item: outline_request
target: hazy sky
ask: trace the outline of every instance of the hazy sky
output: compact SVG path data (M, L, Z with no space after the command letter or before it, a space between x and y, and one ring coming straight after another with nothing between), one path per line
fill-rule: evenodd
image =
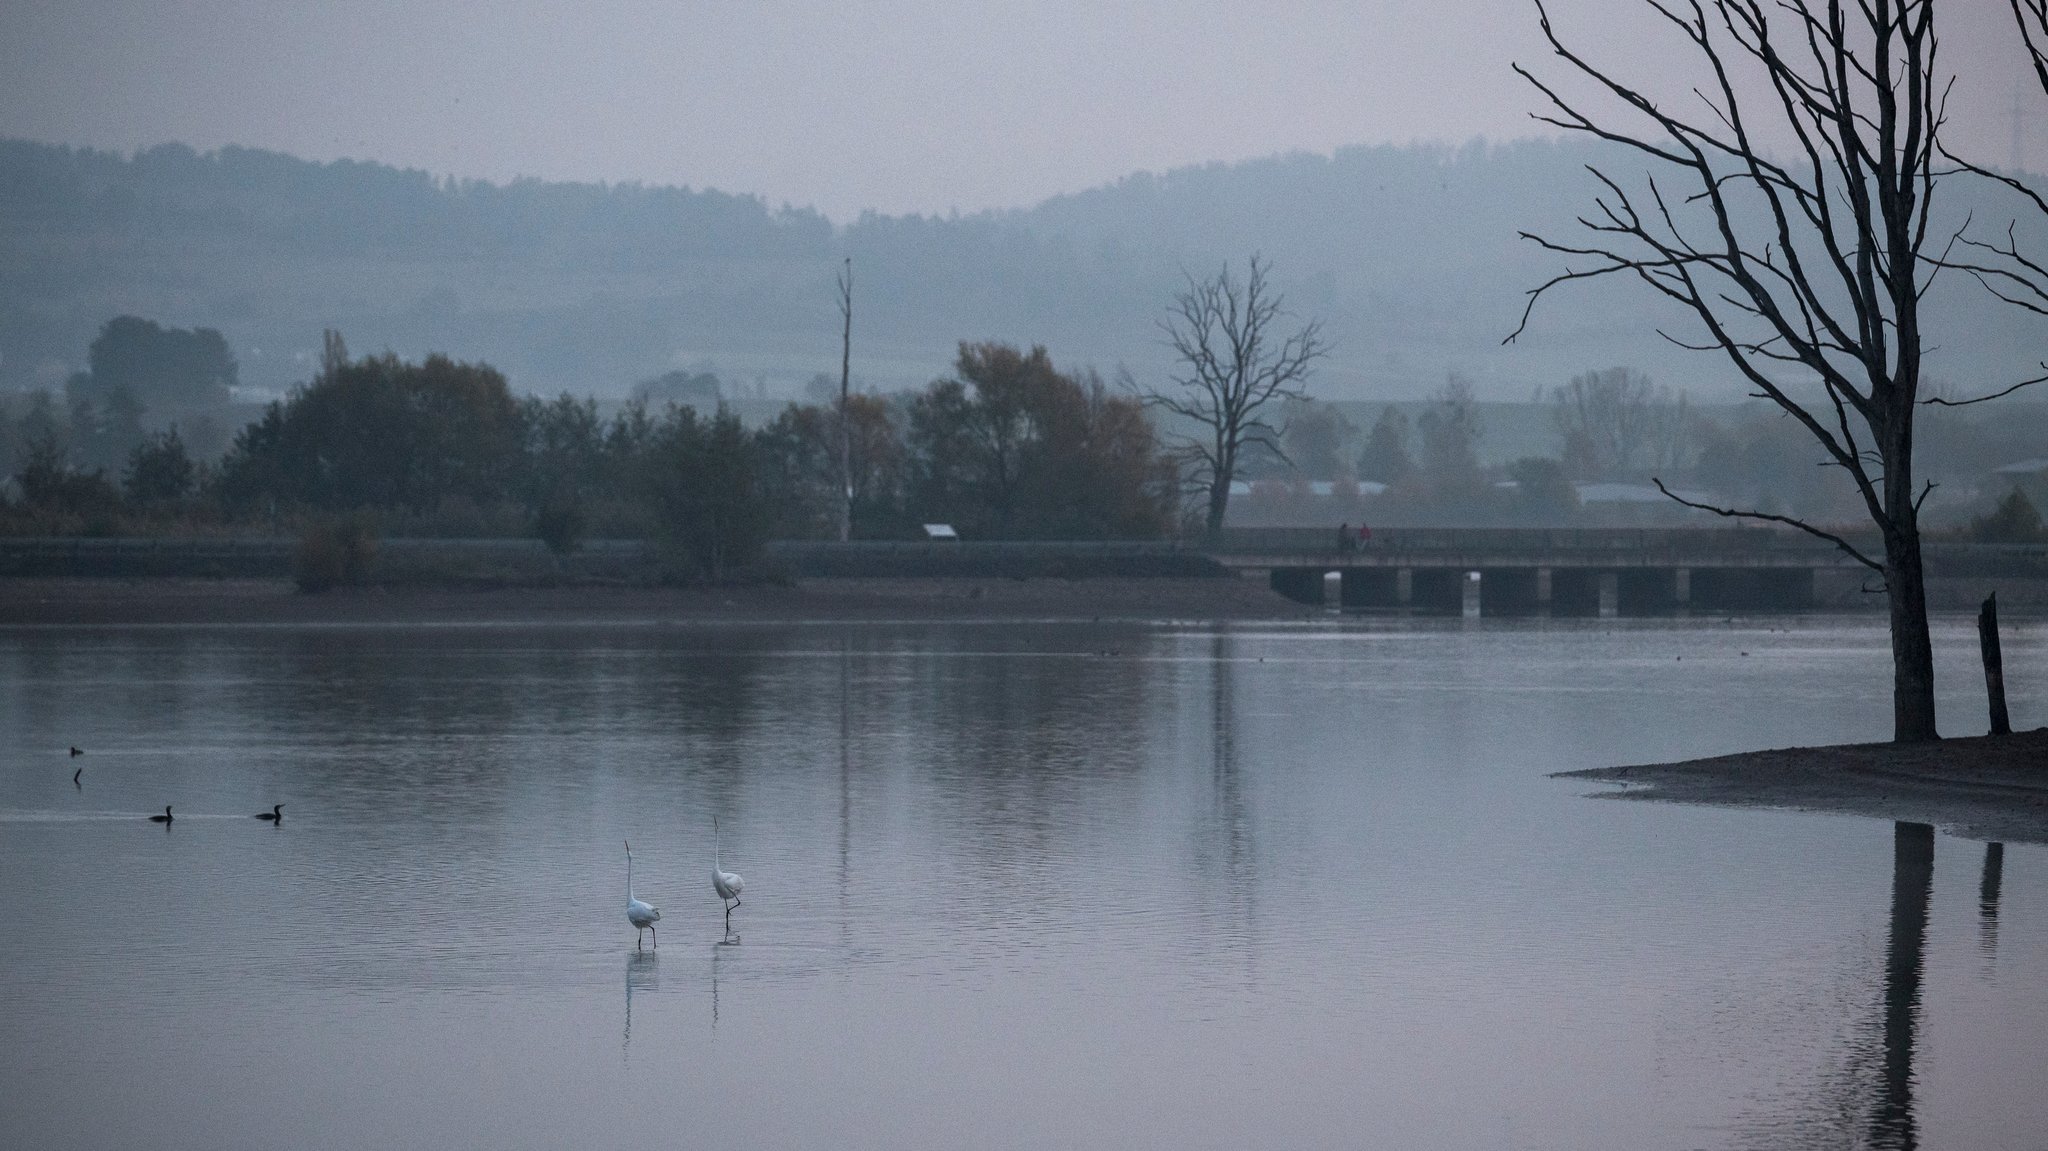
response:
M1509 69L1509 60L1544 61L1530 0L1211 0L979 3L962 0L762 0L545 3L540 0L367 0L319 4L263 0L0 0L0 135L124 150L175 140L206 149L233 142L319 159L364 158L466 176L636 180L749 192L847 217L863 209L936 212L1022 205L1142 170L1354 144L1529 135L1534 95ZM2013 102L2024 75L2004 0L1947 0L1944 52L1961 78L1953 103L1954 143L2001 165L2013 156ZM1567 33L1627 74L1678 75L1680 57L1622 17L1633 0L1555 0L1552 10ZM2048 159L2048 129L2028 121L2024 146L2035 169ZM2048 121L2037 94L2031 120Z

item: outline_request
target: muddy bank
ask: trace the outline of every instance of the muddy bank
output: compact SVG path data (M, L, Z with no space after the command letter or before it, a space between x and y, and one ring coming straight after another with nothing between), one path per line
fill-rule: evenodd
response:
M1619 789L1594 793L1603 798L1810 810L1934 824L1948 833L1986 840L2048 843L2048 728L2006 736L1949 739L1927 744L1867 744L1769 750L1674 763L1607 768L1560 773L1554 777L1625 785Z
M940 620L1196 621L1324 618L1271 592L1263 581L1229 578L1099 579L839 579L802 581L785 586L718 588L587 587L563 588L340 590L315 595L299 593L288 580L116 579L0 579L0 626L179 624L375 624L524 622L712 622Z

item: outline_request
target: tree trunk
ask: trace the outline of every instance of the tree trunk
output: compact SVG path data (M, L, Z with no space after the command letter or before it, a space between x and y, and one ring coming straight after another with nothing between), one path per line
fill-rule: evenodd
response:
M1219 540L1227 508L1231 480L1227 476L1219 474L1212 483L1209 494L1206 522L1206 538L1212 543Z
M1909 512L1905 519L1895 521L1899 528L1886 533L1885 573L1890 614L1890 628L1894 669L1894 741L1902 742L1939 740L1936 722L1931 644L1928 627L1924 576L1917 527Z

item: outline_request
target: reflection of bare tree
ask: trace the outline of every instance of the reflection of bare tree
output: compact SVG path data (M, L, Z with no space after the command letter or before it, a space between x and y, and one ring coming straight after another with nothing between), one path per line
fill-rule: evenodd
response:
M1809 1085L1787 1084L1778 1104L1746 1122L1744 1145L1775 1148L1790 1146L1858 1146L1893 1151L1914 1151L1918 1140L1913 1094L1913 1067L1922 1008L1922 983L1932 883L1934 832L1930 825L1901 822L1894 825L1892 893L1879 1014L1865 1017L1854 1027L1842 1059ZM1859 978L1859 990L1840 1007L1856 1014L1866 1009L1875 988Z
M842 634L839 664L840 727L839 732L839 770L840 778L838 896L842 947L851 952L849 897L850 875L851 776L850 669L851 655L848 639Z
M2003 843L1991 842L1986 844L1980 887L1980 946L1987 963L1995 959L1997 939L1997 924L2002 876Z
M1884 996L1883 1071L1871 1122L1871 1142L1874 1147L1909 1151L1917 1145L1912 1096L1912 1076L1916 1029L1921 1009L1921 986L1933 869L1934 829L1928 824L1900 822L1895 824L1893 889Z
M1216 936L1242 946L1248 976L1255 951L1252 945L1256 914L1256 855L1236 738L1234 637L1219 631L1212 639L1209 665L1211 672L1211 806L1203 833L1197 837L1197 857L1204 871L1217 874L1224 921Z
M1090 821L1131 816L1138 804L1138 783L1147 760L1146 699L1153 682L1142 656L1154 640L1144 634L1084 626L1068 630L1033 630L1031 645L999 638L993 651L935 649L927 665L936 677L915 721L929 741L931 779L946 844L959 852L947 875L983 895L999 897L991 905L1005 920L1058 913L1060 908L1086 895L1040 861L1073 857L1084 846ZM959 633L956 641L986 643L980 634Z

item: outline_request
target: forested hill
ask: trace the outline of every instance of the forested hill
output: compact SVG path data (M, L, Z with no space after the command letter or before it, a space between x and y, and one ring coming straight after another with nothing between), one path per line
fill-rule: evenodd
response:
M1587 368L1626 363L1705 399L1737 391L1718 358L1677 352L1651 329L1673 318L1638 291L1586 290L1547 303L1531 336L1503 349L1527 289L1563 266L1515 233L1562 226L1590 203L1586 146L1545 143L1360 148L1140 175L1017 211L937 218L866 216L839 227L810 209L775 208L758 197L640 185L459 181L363 162L316 163L237 147L204 154L171 144L132 156L0 141L0 389L60 385L103 322L119 313L226 333L246 386L280 388L309 376L324 327L340 328L355 351L443 352L500 366L520 389L621 395L635 382L676 367L711 368L732 388L794 395L815 372L837 372L838 326L833 278L844 255L855 259L855 374L871 388L914 386L945 370L961 338L1047 344L1060 364L1128 365L1142 380L1165 367L1156 324L1182 276L1263 251L1297 314L1321 318L1336 348L1314 390L1333 400L1419 397L1454 369L1474 378L1483 397L1518 400ZM1976 299L1948 311L1969 323L1944 335L1929 371L1951 381L1994 380L2041 343L2040 332Z

